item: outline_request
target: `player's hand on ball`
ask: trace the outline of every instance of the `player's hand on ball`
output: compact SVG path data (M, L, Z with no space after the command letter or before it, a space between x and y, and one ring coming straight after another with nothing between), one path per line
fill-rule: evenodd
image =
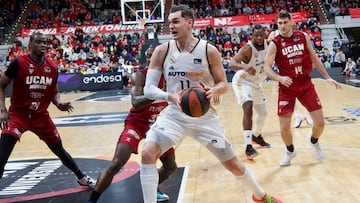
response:
M206 91L204 88L200 87L192 87L182 91L180 94L180 104L182 112L192 117L200 117L207 113L209 109L210 105L210 101L209 100L206 96Z
M175 104L180 108L181 108L180 105L180 95L183 91L178 92L180 93L169 93L168 98L169 101L174 103Z

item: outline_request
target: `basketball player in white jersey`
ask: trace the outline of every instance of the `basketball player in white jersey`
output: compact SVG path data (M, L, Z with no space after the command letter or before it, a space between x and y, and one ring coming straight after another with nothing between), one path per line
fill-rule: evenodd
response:
M194 20L194 13L187 5L172 5L169 16L170 29L173 39L168 42L158 46L154 51L146 78L144 93L149 99L161 99L169 101L169 106L163 111L147 133L147 137L141 155L140 177L143 194L144 203L156 203L156 194L158 182L158 174L156 166L156 162L160 155L172 146L178 146L185 137L189 136L202 144L219 159L223 166L235 175L238 180L251 189L253 193L253 200L256 202L282 202L271 196L266 194L256 181L247 167L237 159L232 147L225 137L220 120L212 107L204 116L198 118L190 117L181 111L179 103L179 92L190 87L204 87L208 99L212 100L213 98L218 97L226 92L228 86L224 69L221 62L221 58L220 54L216 48L205 41L193 37L192 32ZM157 86L162 73L165 77L167 89L166 91L160 90Z
M307 120L306 121L308 125L313 125L313 121L310 114L306 109L307 108L302 107L303 111L304 114L301 113L299 109L299 102L300 101L296 100L294 108L294 118L295 118L293 126L295 128L299 128L301 125L303 120ZM273 30L269 35L267 39L268 42L270 43L275 36L279 35L279 30ZM294 21L292 26L293 28L294 29L298 29Z
M261 83L267 78L263 70L264 58L265 57L268 45L266 39L265 27L256 24L253 28L252 40L242 47L230 62L230 69L237 71L233 77L232 84L233 89L239 104L242 105L243 111L243 133L246 147L245 154L248 159L252 159L259 154L252 146L252 142L256 143L262 147L270 147L269 143L265 142L261 134L262 129L264 125L267 114L264 91ZM254 132L252 132L252 125L253 109L255 112L255 123Z

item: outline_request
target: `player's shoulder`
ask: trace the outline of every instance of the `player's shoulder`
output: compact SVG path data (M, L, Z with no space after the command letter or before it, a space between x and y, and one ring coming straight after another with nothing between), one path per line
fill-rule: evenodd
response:
M169 47L169 42L167 42L162 44L161 44L155 47L154 51L152 55L155 56L157 57L155 58L164 58L166 55L168 51Z
M217 48L213 45L209 43L206 44L207 54L219 54L219 52Z
M167 52L167 51L169 47L169 43L171 42L168 42L161 44L157 46L156 47L154 51L162 53L163 52Z

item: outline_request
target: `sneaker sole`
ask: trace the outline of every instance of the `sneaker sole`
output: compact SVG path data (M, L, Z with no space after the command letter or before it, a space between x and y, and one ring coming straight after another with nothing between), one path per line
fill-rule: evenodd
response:
M262 148L271 148L271 144L270 146L264 146L257 143L253 141L252 140L252 144L255 144Z
M296 126L293 127L295 128L299 128L301 126L302 122L301 120L300 123Z
M259 155L259 153L255 154L254 154L250 156L246 155L246 158L249 160L251 160Z
M289 166L292 164L290 163L288 164L283 165L285 164L280 164L279 163L280 167L284 167Z

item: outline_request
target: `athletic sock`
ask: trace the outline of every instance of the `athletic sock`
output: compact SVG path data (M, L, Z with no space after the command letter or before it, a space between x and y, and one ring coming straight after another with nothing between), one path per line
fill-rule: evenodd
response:
M252 141L251 138L252 140L252 131L250 130L244 130L243 133L244 134L245 146L250 145L251 145Z
M94 190L93 190L90 197L88 201L88 203L96 203L100 197L102 193L98 192Z
M142 190L143 194L144 202L157 202L157 189L159 178L158 172L156 166L156 164L141 164L140 169L140 177Z
M312 144L316 144L318 142L318 138L314 138L312 135L310 139L311 139L311 142Z
M294 145L292 144L288 146L286 146L286 147L289 152L294 152Z
M78 180L82 179L85 175L83 174L81 170L78 170L74 172L78 179Z
M260 186L255 179L251 173L251 172L245 165L245 170L243 175L241 176L236 176L237 179L241 181L246 186L244 187L249 187L250 189L253 193L257 200L258 198L259 200L263 198L265 194L265 192Z

